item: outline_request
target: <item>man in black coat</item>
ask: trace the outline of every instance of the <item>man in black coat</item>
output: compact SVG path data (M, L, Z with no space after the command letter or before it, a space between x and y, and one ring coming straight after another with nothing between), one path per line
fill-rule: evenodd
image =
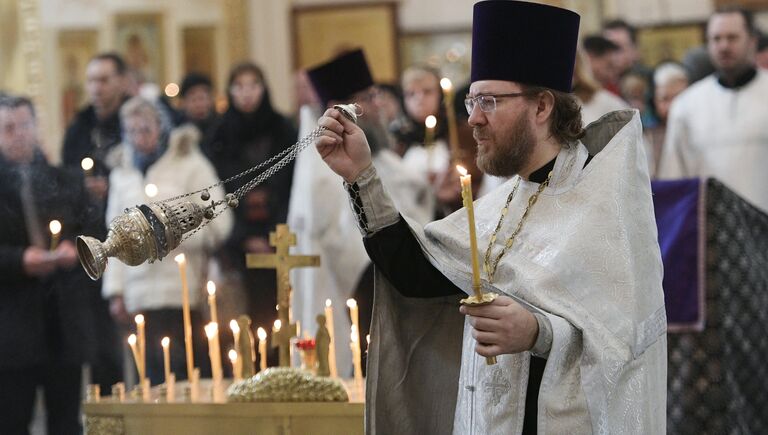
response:
M82 364L93 350L93 324L86 289L81 286L87 278L77 263L77 256L72 237L82 230L93 210L83 189L79 173L72 173L50 166L38 147L33 104L27 98L11 97L0 100L0 223L0 274L3 278L0 287L0 432L6 434L27 434L38 386L44 387L49 433L73 434L80 433L79 412ZM61 242L54 248L48 222L59 220L62 228Z
M127 68L123 59L115 53L103 53L95 56L89 61L86 71L86 89L90 103L80 111L66 131L62 151L62 166L81 172L81 163L84 158L92 158L94 165L84 180L87 191L98 205L99 214L93 227L86 229L85 233L103 240L107 232L104 213L107 198L109 169L116 163L108 161L109 152L121 142L121 127L119 119L119 110L127 98ZM122 377L120 347L115 324L110 315L108 302L101 298L100 282L88 282L83 285L91 289L90 304L97 322L97 334L98 346L94 361L90 361L93 380L101 386L102 391L107 390Z

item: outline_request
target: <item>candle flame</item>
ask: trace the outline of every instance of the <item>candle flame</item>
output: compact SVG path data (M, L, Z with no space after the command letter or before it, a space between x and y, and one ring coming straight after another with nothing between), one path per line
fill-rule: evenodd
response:
M180 264L185 263L185 255L182 253L174 257L174 260L178 263Z
M460 165L456 165L456 169L462 176L466 176L468 173L468 172L464 167Z
M209 339L213 338L218 332L218 327L217 323L214 322L210 322L212 323L208 323L204 328L206 334Z
M440 85L443 90L446 91L450 91L452 88L452 83L450 79L446 77L443 77L440 81Z
M257 335L260 341L261 340L265 340L267 336L266 330L264 328L260 327L259 327L257 331Z
M94 161L91 157L86 157L81 160L81 168L86 171L91 170L94 166Z
M430 129L435 128L437 121L436 117L433 115L428 115L425 121L425 126Z
M130 334L127 340L127 341L129 345L134 346L136 345L137 339L136 335L134 334Z
M142 324L145 322L145 318L144 317L142 314L139 314L135 316L134 320L137 325Z
M166 336L167 337L163 337L161 341L161 344L163 348L168 348L170 344L170 338Z
M234 349L230 349L228 352L228 356L230 361L234 364L237 360L237 356L238 357L237 353Z
M367 334L366 336L367 344L370 345L370 334Z
M50 232L54 235L61 233L62 225L59 220L53 220L49 222L49 226Z
M240 332L240 328L236 320L232 319L229 324L230 328L233 332L234 334L238 334Z
M158 193L159 191L158 187L154 184L150 183L145 186L145 194L150 198L154 198Z
M351 298L346 301L346 305L351 309L352 308L358 307L357 306L356 300Z
M274 329L275 331L279 331L280 330L282 325L281 326L281 321L282 320L278 319L274 321Z
M325 304L326 307L331 307L332 303L331 299L326 299Z
M214 282L209 280L207 283L207 291L210 296L211 296L215 295L216 291L216 286Z

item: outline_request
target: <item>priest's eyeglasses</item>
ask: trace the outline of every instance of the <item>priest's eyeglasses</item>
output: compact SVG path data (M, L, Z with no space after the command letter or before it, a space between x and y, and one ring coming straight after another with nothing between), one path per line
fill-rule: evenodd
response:
M474 97L470 97L468 93L464 101L464 103L468 114L471 115L476 103L482 112L487 113L495 111L497 107L497 99L502 98L508 98L524 96L530 94L527 92L517 92L519 93L496 94L488 94L478 95Z

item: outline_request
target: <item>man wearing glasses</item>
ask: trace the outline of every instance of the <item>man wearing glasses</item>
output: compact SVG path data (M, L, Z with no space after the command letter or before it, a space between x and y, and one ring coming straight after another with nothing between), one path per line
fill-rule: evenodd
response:
M512 178L474 204L483 291L499 295L490 305L457 307L459 298L473 293L470 245L466 209L421 228L397 212L378 177L363 132L332 109L319 122L328 128L316 144L323 159L345 182L356 211L367 250L377 268L374 316L369 352L366 426L370 433L664 433L666 416L666 318L661 286L662 266L657 242L649 179L641 144L641 125L637 111L614 112L582 131L580 110L570 93L579 22L577 14L559 8L517 1L486 1L475 4L473 25L472 82L466 103L478 148L477 166L489 174ZM497 357L495 365L485 357Z

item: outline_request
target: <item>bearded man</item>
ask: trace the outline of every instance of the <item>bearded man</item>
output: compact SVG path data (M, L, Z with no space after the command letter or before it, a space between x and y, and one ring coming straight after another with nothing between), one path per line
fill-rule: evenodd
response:
M512 178L474 203L480 259L485 259L481 290L499 295L490 305L456 307L460 297L473 292L467 210L462 210L422 228L397 212L378 176L363 131L331 108L319 122L328 128L315 144L326 164L343 178L356 212L367 250L377 268L374 314L368 364L366 425L369 433L664 433L666 416L666 319L662 290L662 267L656 233L648 172L641 143L641 124L637 111L612 112L582 131L580 109L570 93L579 22L576 13L550 6L516 1L483 1L474 6L471 87L465 101L478 145L478 167L492 175ZM487 363L486 357L496 357L496 364Z

